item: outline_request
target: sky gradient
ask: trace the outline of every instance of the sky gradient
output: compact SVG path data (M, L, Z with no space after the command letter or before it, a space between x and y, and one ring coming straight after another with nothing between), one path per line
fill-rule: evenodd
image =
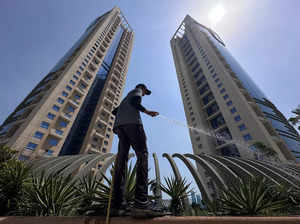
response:
M142 82L148 85L154 94L144 97L143 103L146 108L156 110L164 115L185 122L185 117L170 46L170 39L187 13L203 25L211 27L212 23L208 18L210 10L220 3L226 11L222 20L213 25L213 29L226 42L227 48L266 95L287 117L291 116L290 111L298 105L300 97L299 84L300 78L298 74L300 53L299 41L300 37L299 27L300 15L298 11L300 7L300 1L294 0L242 0L187 0L183 1L175 0L148 1L134 0L103 1L95 0L50 0L46 1L34 0L0 0L0 7L1 48L0 60L2 73L0 77L0 124L5 119L76 41L92 21L116 5L120 7L135 33L134 45L129 67L124 95L138 83ZM160 160L162 176L171 174L170 167L166 160L161 158L163 152L172 153L176 152L183 153L192 152L188 131L184 128L174 126L164 120L147 117L143 115L145 129L148 139L149 153L157 152ZM190 180L190 176L181 162L176 159L182 170ZM116 137L111 152L117 152ZM153 164L152 159L149 164L152 170L150 176L153 176Z

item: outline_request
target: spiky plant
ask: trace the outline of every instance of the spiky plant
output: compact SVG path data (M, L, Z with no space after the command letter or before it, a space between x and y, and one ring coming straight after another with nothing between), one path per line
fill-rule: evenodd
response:
M95 175L91 172L86 176L84 176L76 187L77 192L76 193L79 197L79 201L80 201L77 208L77 213L80 215L89 214L91 210L93 210L97 209L97 207L94 202L95 196L96 198L97 193L101 187L101 183Z
M170 208L171 212L175 215L181 215L184 210L184 200L187 199L187 198L191 191L189 188L190 188L191 183L187 183L187 182L186 178L177 180L176 178L172 176L173 177L164 177L165 185L161 184L161 190L171 197L171 201Z
M0 146L0 166L1 168L1 164L8 161L9 160L13 158L14 158L15 154L16 156L17 151L14 150L7 146Z
M44 172L41 175L32 177L32 187L27 190L25 199L23 207L18 212L24 215L52 216L57 216L68 215L72 214L79 201L79 198L76 194L76 190L74 186L76 184L71 175L66 177L58 175L45 175Z
M14 159L10 159L5 162L1 164L0 175L0 215L4 215L9 213L18 209L19 205L22 200L24 193L26 189L30 185L31 169L30 167L23 163Z
M235 215L263 215L272 212L280 210L287 206L287 198L273 198L270 193L275 186L270 186L268 182L263 178L250 178L248 179L240 179L240 183L237 185L233 185L227 190L221 192L220 202L222 211L226 214Z

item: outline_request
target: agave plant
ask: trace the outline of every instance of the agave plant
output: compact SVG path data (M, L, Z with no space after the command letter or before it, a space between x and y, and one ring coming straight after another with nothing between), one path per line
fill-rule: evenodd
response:
M80 214L98 215L105 214L106 209L108 205L109 196L111 188L112 182L111 178L108 178L106 175L102 174L99 180L96 175L90 174L89 176L83 177L77 187L77 193L80 199L79 208L77 212ZM124 199L129 203L134 200L135 187L136 183L136 166L132 166L131 162L126 169L125 176L126 182L125 180ZM109 173L113 174L114 165Z
M0 149L0 164L6 162L11 159L14 158L15 154L16 156L17 151L13 150L7 146L1 146Z
M46 176L44 172L41 175L32 177L32 187L27 190L23 206L19 209L19 213L26 215L51 216L55 216L70 215L73 211L79 201L79 197L76 195L75 182L71 176L64 177L56 174Z
M228 190L222 191L220 199L222 211L226 214L235 215L265 215L268 213L281 210L287 206L287 199L283 197L284 198L275 198L270 194L274 188L274 186L270 186L268 182L263 178L251 178L247 179L240 179L240 185L232 185Z
M9 159L9 160L1 164L0 175L0 215L3 215L13 211L17 210L22 199L24 195L25 190L29 187L30 183L31 172L31 168L25 164L19 161L13 159Z
M175 215L181 215L184 210L184 200L187 199L187 198L191 191L189 188L191 183L187 183L187 182L186 178L177 180L175 177L167 178L165 176L164 180L166 184L167 185L161 185L161 190L171 197L171 202L170 206L171 212Z

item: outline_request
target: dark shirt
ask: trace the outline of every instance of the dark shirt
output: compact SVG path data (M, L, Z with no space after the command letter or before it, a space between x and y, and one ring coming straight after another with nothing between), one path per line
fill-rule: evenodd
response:
M142 121L140 116L140 112L144 112L146 109L141 105L142 97L142 90L138 88L136 88L128 93L128 94L122 101L119 106L112 111L112 114L116 116L115 121L114 128L118 127L119 126L129 124L137 124L142 125Z

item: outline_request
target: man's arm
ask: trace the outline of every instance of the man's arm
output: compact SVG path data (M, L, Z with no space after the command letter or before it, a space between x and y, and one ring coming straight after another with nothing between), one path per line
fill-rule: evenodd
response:
M136 108L136 109L149 115L153 117L158 115L160 113L153 111L148 111L145 107L144 108L141 104L142 97L140 96L136 96L132 97L132 98L130 102L132 106Z

